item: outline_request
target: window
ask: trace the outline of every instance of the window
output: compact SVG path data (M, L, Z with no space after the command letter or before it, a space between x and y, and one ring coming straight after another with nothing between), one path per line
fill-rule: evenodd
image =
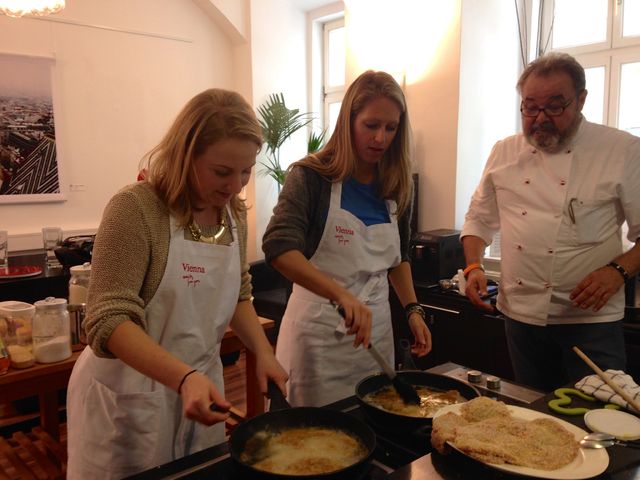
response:
M544 2L542 31L546 32L552 50L564 51L574 56L585 68L587 80L587 88L589 92L583 113L588 120L618 128L640 136L640 92L632 86L640 83L640 0L555 0L551 2Z
M637 88L640 83L640 0L553 0L553 10L547 8L543 13L547 25L551 14L551 39L552 49L566 52L574 56L585 68L588 94L583 113L589 121L600 123L624 130L640 137L640 93ZM622 239L626 243L627 223L622 226Z
M327 131L326 138L330 137L336 122L345 90L346 44L345 33L344 18L340 18L323 24L323 80L322 84L323 92L323 126Z

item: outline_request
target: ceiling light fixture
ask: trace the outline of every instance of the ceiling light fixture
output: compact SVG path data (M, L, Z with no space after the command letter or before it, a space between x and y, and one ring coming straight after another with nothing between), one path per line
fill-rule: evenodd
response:
M0 0L0 13L13 17L21 17L27 15L43 16L58 13L65 7L65 0Z

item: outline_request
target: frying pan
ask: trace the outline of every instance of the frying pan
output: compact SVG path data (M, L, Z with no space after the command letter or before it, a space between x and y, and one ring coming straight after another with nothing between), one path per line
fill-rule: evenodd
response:
M413 431L425 427L430 427L433 419L407 416L385 410L369 403L364 400L365 395L379 390L386 386L390 385L390 381L385 374L377 374L366 377L356 385L356 397L366 416L375 424L383 428L394 431ZM426 387L430 389L443 391L456 390L467 400L480 396L479 391L474 387L457 379L442 375L415 370L404 370L397 373L404 381L412 385Z
M368 471L376 444L375 434L371 428L359 419L339 411L316 407L291 407L277 386L270 382L268 387L271 400L270 411L249 419L240 424L232 431L229 442L230 454L236 468L243 478L274 480L303 480L310 479L335 480L356 480L362 478ZM366 456L358 462L346 468L325 474L303 475L289 475L269 473L256 469L248 462L242 460L241 455L245 450L250 439L263 432L272 433L285 429L297 427L320 427L340 430L360 440L367 450Z

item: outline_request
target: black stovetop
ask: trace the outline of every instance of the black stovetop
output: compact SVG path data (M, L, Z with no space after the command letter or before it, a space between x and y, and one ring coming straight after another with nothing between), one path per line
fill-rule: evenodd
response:
M386 478L393 471L425 455L431 451L430 438L430 427L418 429L412 432L395 432L386 430L372 423L369 419L365 418L354 396L332 404L326 407L353 415L369 424L376 433L376 445L371 466L362 480L380 480ZM208 449L131 477L130 480L172 479L192 479L241 480L242 478L235 469L226 443Z
M429 479L466 480L470 478L481 480L488 479L517 480L521 477L500 472L461 455L442 456L436 452L431 453L429 428L400 432L386 431L365 418L354 396L324 407L346 412L367 422L376 433L377 445L371 466L361 480L420 480ZM226 442L216 446L132 476L129 480L187 479L246 480L236 471ZM555 396L551 393L546 394L504 381L499 391L492 391L481 385L476 385L481 394L516 405L553 415L546 403ZM613 445L608 451L610 460L607 470L597 478L605 480L631 480L640 478L640 464L636 449ZM468 369L452 363L448 363L428 370L432 373L442 374L463 380ZM586 428L582 417L563 417L561 418L581 428ZM603 404L599 402L597 408L602 408Z
M374 431L376 435L376 445L371 466L362 480L380 480L388 477L391 473L431 452L430 435L430 427L423 427L410 431L391 431L376 424L364 415L358 404L356 397L352 396L324 407L344 412L355 416L369 425ZM129 478L129 480L176 479L197 479L238 480L242 478L235 468L228 451L228 447L226 443L202 451L160 466ZM504 400L511 404L516 403L513 398L502 397L499 393L486 391L479 387L481 394ZM456 364L444 364L445 370Z

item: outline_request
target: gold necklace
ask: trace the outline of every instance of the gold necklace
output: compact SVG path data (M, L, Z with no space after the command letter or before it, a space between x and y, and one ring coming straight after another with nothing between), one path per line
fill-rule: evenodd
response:
M217 244L219 240L222 236L226 230L226 224L223 218L216 231L213 236L209 236L203 235L200 226L193 220L188 226L190 232L193 239L196 241L213 244Z

